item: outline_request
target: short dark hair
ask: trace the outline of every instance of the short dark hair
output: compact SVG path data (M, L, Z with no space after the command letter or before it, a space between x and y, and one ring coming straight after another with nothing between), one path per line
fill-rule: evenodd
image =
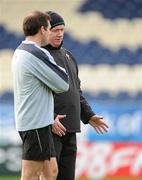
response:
M34 11L32 12L25 17L23 21L23 31L25 36L31 36L37 34L39 30L42 26L46 28L48 27L48 22L50 19L48 15L39 11Z

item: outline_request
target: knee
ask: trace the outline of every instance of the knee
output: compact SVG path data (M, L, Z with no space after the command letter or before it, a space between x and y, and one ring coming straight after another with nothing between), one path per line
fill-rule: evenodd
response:
M24 168L22 169L21 180L25 180L30 179L39 180L39 178L42 172L42 168Z
M43 171L43 172L40 177L40 180L56 180L57 178L58 172L58 168L57 167L53 167L49 170L48 168L48 171Z

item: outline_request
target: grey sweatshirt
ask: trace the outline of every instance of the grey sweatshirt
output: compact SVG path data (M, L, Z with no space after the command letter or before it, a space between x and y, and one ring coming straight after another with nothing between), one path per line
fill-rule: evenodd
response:
M68 90L69 86L68 81L68 77L64 69L57 65L52 57L49 52L41 48L33 42L27 41L23 41L19 47L15 51L12 60L12 69L14 88L14 99L15 117L16 129L19 131L25 131L33 129L41 128L49 125L53 123L54 117L54 103L53 98L52 91L56 93L60 93Z

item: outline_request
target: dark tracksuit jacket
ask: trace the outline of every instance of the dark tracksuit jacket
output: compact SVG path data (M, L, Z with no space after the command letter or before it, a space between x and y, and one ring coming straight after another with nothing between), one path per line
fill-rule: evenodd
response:
M69 91L58 94L54 94L54 111L56 115L60 114L66 114L66 118L64 118L61 122L66 128L68 133L73 132L80 132L80 121L81 119L84 124L87 124L89 120L95 113L94 113L84 97L83 98L82 92L80 88L80 81L78 77L78 67L75 59L71 53L63 47L55 48L50 45L43 47L48 50L53 57L56 63L62 67L65 68L69 76Z

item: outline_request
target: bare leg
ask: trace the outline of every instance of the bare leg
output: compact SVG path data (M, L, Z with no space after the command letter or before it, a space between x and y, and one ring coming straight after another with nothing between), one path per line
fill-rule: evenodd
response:
M49 162L48 160L44 161L44 165L42 174L40 178L40 180L56 180L58 172L58 169L56 160L55 156L54 158L52 157Z
M22 171L21 180L39 180L40 175L43 169L44 161L34 161L26 160L22 160Z

